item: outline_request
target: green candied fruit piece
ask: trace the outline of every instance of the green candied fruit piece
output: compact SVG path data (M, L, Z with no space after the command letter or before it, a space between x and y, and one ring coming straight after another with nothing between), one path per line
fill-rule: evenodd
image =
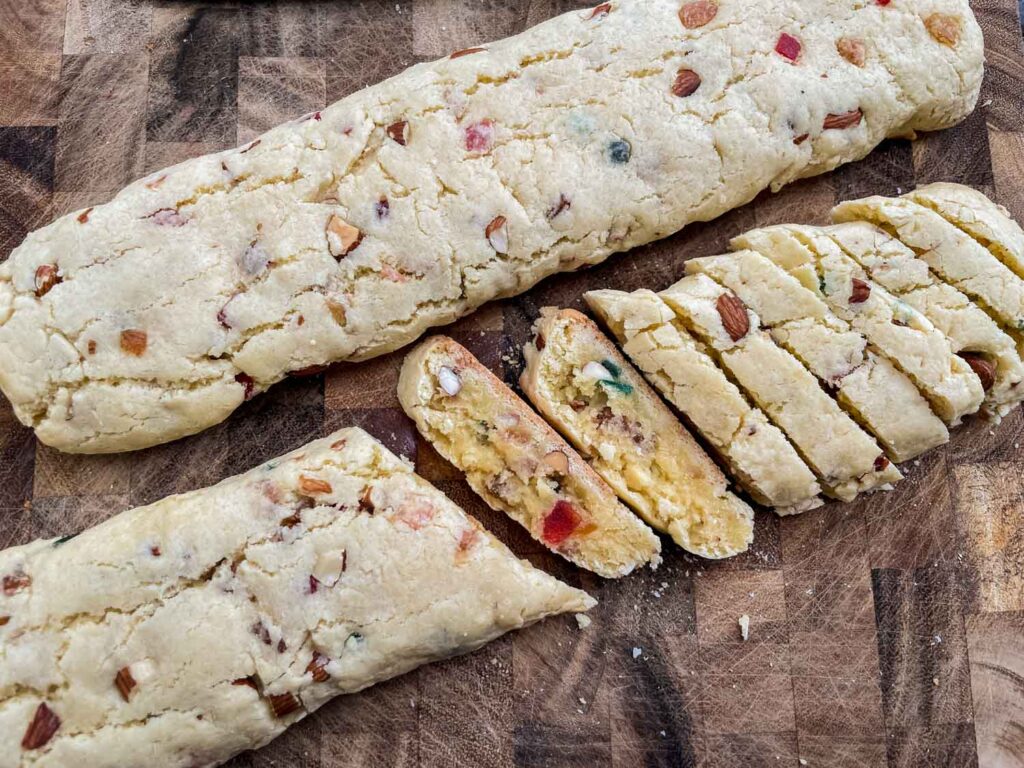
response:
M605 359L601 361L601 365L607 369L616 379L621 375L621 368L609 359Z
M602 380L600 384L608 388L619 392L625 395L630 395L633 391L633 387L627 383L618 381Z
M60 546L69 541L73 539L80 534L75 533L74 534L66 535L59 538L54 541L52 545L55 548Z

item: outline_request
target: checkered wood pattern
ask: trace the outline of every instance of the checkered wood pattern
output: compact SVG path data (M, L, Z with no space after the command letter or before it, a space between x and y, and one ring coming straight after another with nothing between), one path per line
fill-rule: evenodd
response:
M76 458L45 448L0 404L0 546L77 531L128 507L212 483L342 426L358 424L416 462L418 469L522 555L599 597L592 627L580 631L570 616L501 639L477 653L426 668L327 706L266 748L229 765L317 768L348 766L777 766L1004 767L1024 765L1024 488L1020 450L1024 421L1019 411L997 428L976 420L957 431L950 445L904 467L908 478L893 492L783 520L759 511L753 550L728 562L708 564L670 547L662 568L605 583L546 553L506 519L485 509L451 467L418 438L394 397L400 353L358 365L340 365L317 377L289 380L242 407L226 423L195 437L132 455ZM0 259L29 231L70 210L104 201L127 182L159 167L241 143L278 122L322 106L417 62L512 33L583 3L567 0L260 0L204 3L163 0L0 0ZM833 202L856 195L897 193L918 183L949 179L979 186L1024 219L1024 66L1019 8L1010 0L977 0L974 5L986 35L988 71L980 107L964 125L916 143L888 142L864 162L758 199L741 210L585 272L547 280L524 297L488 306L455 326L451 333L512 384L517 380L530 324L544 304L581 307L581 292L595 287L662 288L682 275L683 259L724 251L727 238L752 226L786 221L820 223ZM736 619L750 615L750 640L742 643Z

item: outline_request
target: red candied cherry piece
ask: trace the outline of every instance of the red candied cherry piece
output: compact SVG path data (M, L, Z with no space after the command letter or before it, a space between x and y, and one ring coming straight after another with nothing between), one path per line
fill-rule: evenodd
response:
M467 150L471 152L486 152L490 150L492 145L494 132L493 123L490 119L485 119L469 125L465 129L465 145Z
M796 38L786 33L781 33L775 47L775 51L785 58L791 61L795 61L800 55L802 47L800 41Z
M566 540L580 525L581 519L571 503L565 500L558 500L544 519L542 535L545 542L553 546L557 546Z

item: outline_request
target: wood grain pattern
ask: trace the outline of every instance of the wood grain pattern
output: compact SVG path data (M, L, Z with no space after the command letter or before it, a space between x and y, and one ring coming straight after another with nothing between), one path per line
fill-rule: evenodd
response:
M1021 445L1024 417L1018 411L997 428L974 419L955 433L951 444L905 466L907 480L893 492L783 520L759 511L752 551L726 562L709 564L670 547L661 569L605 584L550 555L509 520L486 509L455 470L422 441L399 409L394 391L401 352L359 365L339 365L318 376L287 381L239 409L227 422L192 438L128 456L72 457L41 447L0 401L0 547L73 532L129 507L217 481L344 425L359 424L414 461L418 469L522 556L598 596L592 627L580 631L571 617L545 622L466 657L431 666L327 706L263 750L236 758L231 768L378 766L682 766L702 768L772 766L1000 768L1024 765L1024 538ZM457 2L453 0L256 0L221 2L158 0L0 0L0 259L28 232L72 208L104 201L134 177L187 158L228 147L423 60L522 30L555 14L592 4L575 0ZM965 124L913 144L891 140L862 162L802 183L591 270L546 281L525 296L491 305L453 326L452 334L513 386L522 368L521 348L542 305L582 306L582 291L597 287L663 287L681 276L685 259L723 251L730 237L752 226L788 221L822 222L837 199L895 193L927 181L955 180L981 187L1024 221L1024 53L1018 5L1011 0L976 0L986 39L988 68L982 104ZM750 616L750 639L742 641L737 618Z

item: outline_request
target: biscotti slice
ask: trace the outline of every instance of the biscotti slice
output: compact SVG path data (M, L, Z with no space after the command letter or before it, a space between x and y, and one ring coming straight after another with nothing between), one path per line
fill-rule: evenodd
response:
M548 275L588 265L748 202L761 191L862 158L884 138L952 126L974 109L983 73L983 39L967 0L879 3L782 3L775 0L616 0L555 18L522 34L426 63L276 128L244 145L155 172L125 188L109 202L69 214L28 236L0 268L0 385L21 421L35 429L40 440L63 450L90 453L142 448L206 429L282 378L340 360L358 361L389 352L493 299L524 291Z
M921 313L947 337L953 350L971 365L986 390L982 411L996 422L1024 400L1024 366L1020 353L1021 346L1005 333L993 319L959 290L937 279L911 249L887 233L866 222L849 222L824 228L824 232L863 267L875 281L898 295L901 300Z
M956 355L948 340L928 319L872 281L863 269L818 228L792 225L783 225L748 232L733 239L732 247L754 249L773 260L782 243L786 262L792 261L795 253L800 252L814 271L809 278L803 271L799 273L808 288L818 293L835 313L859 331L893 363L911 378L942 418L950 425L958 425L964 416L976 412L985 398L982 383L967 362Z
M880 441L893 461L901 463L949 440L948 431L909 378L871 347L864 335L833 314L817 295L780 267L756 251L745 250L732 254L693 259L686 261L687 274L706 274L733 292L756 313L775 341L793 354L828 388L834 391L839 402L854 418Z
M998 259L989 250L934 211L905 198L887 198L876 196L845 202L833 208L831 215L833 222L865 221L875 224L900 240L918 255L938 277L954 286L976 301L997 320L1010 335L1020 340L1024 334L1024 280Z
M400 374L399 396L402 406L422 434L444 457L466 474L467 483L494 509L504 512L525 527L532 537L573 563L608 578L620 577L649 561L655 568L660 561L660 539L638 518L619 501L610 487L553 429L463 347L447 337L434 337L422 343L406 357Z
M728 483L723 473L591 319L573 309L544 308L534 328L535 336L525 349L526 366L520 386L540 413L568 439L615 492L655 529L669 534L677 544L693 554L709 558L729 557L746 550L753 538L753 513L750 507L728 490Z
M839 499L850 501L860 492L888 486L903 477L871 437L860 428L822 389L813 375L791 354L775 344L760 326L758 317L734 294L704 275L696 274L684 278L660 294L678 315L688 329L702 339L714 352L720 363L784 432L818 476L826 492Z
M995 203L984 194L968 186L952 183L938 182L919 187L903 196L923 206L930 208L982 244L1019 277L1024 277L1024 231L1005 208Z
M364 431L348 428L212 487L128 511L74 537L36 542L0 551L0 766L210 767L262 745L340 693L352 693L431 661L472 650L504 633L553 614L589 609L595 601L517 558L467 514Z
M740 484L758 503L773 508L778 515L796 514L821 506L820 488L813 474L780 430L758 408L753 407L732 381L719 369L704 347L683 328L672 311L656 293L642 289L631 293L612 290L599 290L587 292L583 297L621 344L624 352L671 404L675 406L714 449Z

